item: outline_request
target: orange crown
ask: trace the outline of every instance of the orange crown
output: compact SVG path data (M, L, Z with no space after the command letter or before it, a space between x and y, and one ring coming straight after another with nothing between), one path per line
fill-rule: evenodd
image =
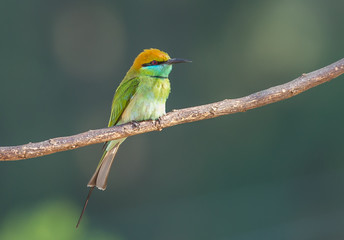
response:
M136 70L139 70L142 66L142 64L151 62L151 61L155 60L159 62L169 60L170 58L168 54L164 52L159 50L160 49L156 49L150 48L152 49L146 49L137 56L133 64L133 68Z

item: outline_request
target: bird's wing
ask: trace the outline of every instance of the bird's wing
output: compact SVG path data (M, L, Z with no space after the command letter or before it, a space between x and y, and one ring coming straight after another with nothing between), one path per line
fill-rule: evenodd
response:
M114 126L119 120L124 110L127 106L129 104L130 100L135 93L138 85L139 85L139 79L140 78L136 77L134 78L130 78L132 79L122 81L115 93L112 104L111 113L108 125L108 127Z

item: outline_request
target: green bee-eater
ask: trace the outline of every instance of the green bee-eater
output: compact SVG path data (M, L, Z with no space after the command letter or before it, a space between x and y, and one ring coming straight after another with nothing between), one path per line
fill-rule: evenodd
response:
M168 54L157 49L148 49L140 53L136 58L132 66L129 70L117 89L114 95L108 127L122 124L134 121L151 120L157 119L165 114L165 104L170 92L170 83L168 77L172 69L172 64L190 62L189 60L170 58ZM115 156L120 145L126 138L114 140L107 142L104 146L104 152L96 169L87 186L91 188L88 195L83 209L77 225L78 227L92 190L96 187L101 190L105 190L107 185L107 180L112 163Z

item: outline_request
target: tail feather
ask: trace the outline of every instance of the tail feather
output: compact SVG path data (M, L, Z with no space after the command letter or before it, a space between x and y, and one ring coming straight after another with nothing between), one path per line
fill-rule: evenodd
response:
M80 216L78 222L76 226L76 228L78 228L87 205L92 192L95 187L99 188L97 189L105 190L107 185L107 181L111 167L112 164L115 156L120 145L125 139L124 137L124 139L110 141L110 142L106 143L106 147L103 154L95 172L87 185L90 189Z
M96 187L101 190L105 190L107 185L107 181L111 167L112 164L115 156L119 147L122 142L122 141L116 143L115 144L111 149L107 149L105 150L101 160L96 170L87 185L89 187Z
M120 143L117 143L114 148L109 151L109 154L105 155L104 160L101 167L100 167L96 183L97 188L103 190L105 190L107 185L107 181L112 164L115 156L119 147Z

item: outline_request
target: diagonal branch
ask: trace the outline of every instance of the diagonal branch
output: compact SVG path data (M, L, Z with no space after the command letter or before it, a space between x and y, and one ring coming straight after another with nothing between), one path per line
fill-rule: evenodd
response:
M143 121L138 124L129 123L119 126L89 131L71 136L55 138L41 142L33 143L17 146L0 147L0 161L9 161L33 158L50 154L57 152L69 150L89 145L148 132L161 130L164 128L180 124L202 120L245 111L289 98L301 93L311 88L335 78L344 73L344 58L332 64L307 74L304 74L296 79L287 83L264 90L241 98L233 99L229 99L205 105L172 111L161 117L159 121L149 120L151 121Z

